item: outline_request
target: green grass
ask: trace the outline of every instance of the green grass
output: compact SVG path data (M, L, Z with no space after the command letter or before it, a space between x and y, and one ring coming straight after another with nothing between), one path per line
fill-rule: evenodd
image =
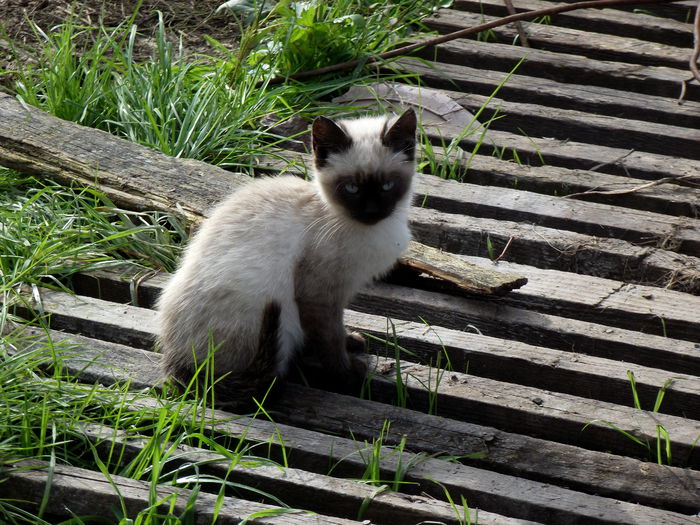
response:
M656 434L656 439L652 442L640 438L621 428L613 422L602 420L593 420L585 425L582 430L595 423L601 423L613 429L642 448L646 451L646 455L649 460L659 464L673 465L671 442L670 435L663 425L657 423L655 426ZM658 413L660 409L667 390L673 383L673 379L669 377L659 389L653 407L649 410L653 413ZM628 369L627 374L629 380L632 395L633 405L637 410L644 410L641 405L637 389L636 380L633 372Z

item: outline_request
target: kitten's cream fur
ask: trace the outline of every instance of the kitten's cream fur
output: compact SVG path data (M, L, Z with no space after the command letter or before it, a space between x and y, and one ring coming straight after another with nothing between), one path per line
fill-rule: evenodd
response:
M362 286L387 272L406 248L409 240L408 215L414 166L412 149L409 155L382 145L381 137L399 119L373 117L342 121L337 124L352 140L352 146L342 151L330 153L324 161L317 160L313 183L291 176L257 179L238 190L220 204L193 238L178 269L159 300L161 319L160 345L163 351L166 372L185 384L191 376L195 359L200 364L206 359L211 337L215 345L221 345L214 357L216 376L231 372L227 396L247 395L245 383L271 379L251 377L238 378L237 374L251 368L269 327L264 322L270 305L276 305L267 319L273 328L277 325L273 375L284 377L295 355L303 349L317 356L330 374L340 377L362 374L364 367L346 350L346 336L342 321L343 309ZM368 224L352 219L334 197L334 180L349 174L359 177L381 174L403 180L408 185L390 215L374 224Z

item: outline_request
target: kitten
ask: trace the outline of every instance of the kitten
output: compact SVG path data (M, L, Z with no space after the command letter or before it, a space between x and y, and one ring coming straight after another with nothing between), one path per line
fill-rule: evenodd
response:
M342 391L359 386L366 375L366 363L358 354L364 350L364 342L359 334L346 334L342 312L359 288L388 271L407 246L410 236L407 217L412 197L416 123L415 113L410 109L397 118L369 117L335 122L320 116L312 124L314 167L313 183L290 175L252 180L221 203L193 238L178 269L159 299L161 330L159 344L163 353L166 373L185 385L192 379L197 365L205 361L209 348L218 348L214 355L215 394L218 405L236 406L264 393L274 378L284 379L292 363L303 354L319 361L324 375Z

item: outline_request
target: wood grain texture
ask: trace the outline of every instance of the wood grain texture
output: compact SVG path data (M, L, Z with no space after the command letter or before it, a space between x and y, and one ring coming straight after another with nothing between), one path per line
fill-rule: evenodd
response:
M384 339L391 339L395 329L398 344L414 353L417 359L425 363L435 363L436 357L445 351L455 370L470 369L469 385L479 385L481 400L494 399L488 409L477 409L474 413L500 418L496 420L477 420L488 425L505 425L512 431L524 431L541 435L541 429L546 429L550 439L580 439L576 429L595 419L614 420L619 427L653 440L657 422L662 422L673 438L677 461L683 461L688 457L697 432L683 420L666 414L682 414L690 418L698 418L698 387L692 378L674 375L674 382L668 389L662 412L647 419L643 413L627 407L609 404L628 396L629 388L626 375L628 367L635 372L640 399L644 407L651 405L658 389L669 378L668 374L654 369L590 357L580 353L562 352L434 326L427 330L424 323L403 321L395 317L391 329L385 317L347 311L345 320L349 328ZM122 344L126 341L135 347L150 348L157 332L156 312L150 310L107 302L99 299L44 290L41 295L44 311L51 314L52 326L92 338L96 337ZM604 437L596 446L628 453L636 446L605 425L596 425L602 428ZM533 407L531 400L544 395L537 393L543 389L561 392L567 409L548 412L549 403ZM561 433L549 430L549 422L552 417L561 419ZM151 370L158 356L134 354L134 358L151 360L148 366ZM471 414L472 410L457 408L450 415L459 418ZM136 313L142 319L142 329L136 330L130 321ZM384 343L376 342L371 346L378 354L386 350ZM522 417L514 417L512 410L528 410ZM58 340L71 341L70 337L57 336ZM429 375L429 367L418 367ZM385 293L386 300L391 303L391 296ZM567 420L569 413L579 415ZM89 363L98 356L87 357Z
M601 60L606 60L652 66L664 66L685 69L687 65L685 49L664 43L653 43L643 40L596 32L589 26L588 30L575 29L549 24L528 23L526 27L526 34L531 48ZM426 25L442 34L458 31L464 28L495 20L496 17L482 14L478 8L474 12L450 9L441 9L438 14L423 21ZM510 24L492 29L492 33L500 43L508 44L515 41L520 45L517 39L518 33Z
M150 483L112 474L108 480L102 473L70 466L58 465L51 470L36 461L25 461L13 465L17 470L8 469L4 470L3 497L13 499L32 512L38 512L38 502L42 500L46 485L50 484L47 512L50 516L67 519L76 516L97 516L105 518L126 509L127 515L133 519L141 512L152 505L153 488ZM236 525L253 513L272 510L273 506L230 497L226 497L219 509L216 523ZM328 516L317 516L298 512L269 517L256 518L254 523L275 525L322 524L352 525L361 522ZM185 511L191 490L160 484L155 487L155 494L159 500L163 500L162 507L165 512L173 505L175 513L180 514ZM191 517L196 525L208 525L213 522L217 505L217 495L200 491L197 496L197 503Z
M481 293L489 295L502 295L527 283L527 279L514 273L505 273L486 267L474 265L455 256L416 242L411 241L407 250L401 257L401 263L409 268L417 270L452 283L465 290L475 293Z
M9 95L0 92L0 165L38 176L50 178L69 185L75 183L97 187L118 205L140 210L181 211L189 220L196 220L224 196L248 180L246 176L234 173L191 159L178 159L116 137L104 132L59 119L35 108L25 106Z

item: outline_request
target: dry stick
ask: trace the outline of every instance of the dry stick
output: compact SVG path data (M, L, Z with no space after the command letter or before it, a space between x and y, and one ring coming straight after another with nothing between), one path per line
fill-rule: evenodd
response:
M522 47L530 48L529 42L525 32L521 23L519 21L515 23L516 29L518 33ZM517 14L513 4L511 0L504 0L504 3L509 14L512 15Z
M582 192L565 195L562 198L572 198L582 196L595 194L602 195L621 195L633 193L662 184L674 182L693 177L690 173L685 175L679 176L666 177L628 189L610 190L593 190L593 189Z
M417 49L437 45L483 31L522 20L528 20L542 16L546 16L586 8L598 8L633 5L659 4L672 3L680 0L589 0L575 3L558 5L550 8L520 13L501 18L496 20L416 43L373 56L365 57L313 70L300 72L285 76L279 76L266 81L258 82L257 87L280 84L289 80L299 80L356 67L362 63L370 64L380 60L384 60L407 54Z
M505 255L513 240L515 236L510 236L510 237L501 253L491 262L495 264L502 259Z
M689 67L692 74L691 79L683 80L682 84L681 93L677 104L682 104L684 101L687 85L691 81L695 80L700 84L700 72L698 69L698 60L700 57L700 0L699 0L696 9L694 21L694 49L689 62Z

